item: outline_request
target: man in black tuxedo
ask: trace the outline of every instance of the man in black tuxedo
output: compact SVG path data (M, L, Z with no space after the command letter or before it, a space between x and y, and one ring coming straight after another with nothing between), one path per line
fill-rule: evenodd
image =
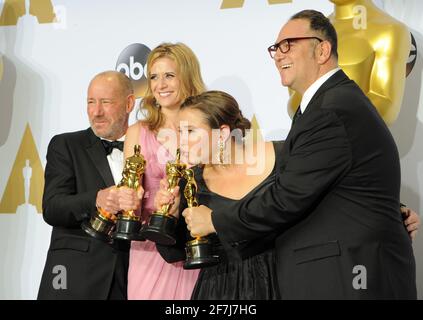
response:
M92 238L81 229L81 223L95 213L97 205L112 214L122 210L134 209L139 202L134 192L127 188L118 190L115 185L120 181L123 167L123 156L122 149L124 137L128 126L128 117L134 106L135 99L131 82L124 74L114 71L106 71L95 76L88 87L87 111L91 127L81 131L61 134L52 138L48 148L45 175L45 187L43 197L43 216L45 221L53 227L50 245L37 299L126 299L128 262L129 256L129 243L115 242L111 244Z
M416 299L415 264L410 238L403 224L399 208L400 166L396 145L387 127L369 100L355 83L338 67L336 31L327 18L318 11L306 10L295 15L282 27L275 45L268 48L280 73L282 84L302 94L303 98L294 118L292 127L285 142L282 159L278 166L274 185L261 196L248 201L234 202L232 210L211 210L203 206L185 210L184 215L193 236L202 236L216 231L220 240L236 246L246 240L250 240L275 231L281 232L275 242L277 274L282 299Z

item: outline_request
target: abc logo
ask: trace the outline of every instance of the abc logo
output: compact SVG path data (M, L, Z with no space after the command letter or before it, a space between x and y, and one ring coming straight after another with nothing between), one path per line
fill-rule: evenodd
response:
M130 45L124 49L120 55L116 64L116 70L120 72L125 73L132 81L135 92L136 97L140 98L144 97L147 88L146 67L147 57L151 51L148 47L143 44L136 43Z

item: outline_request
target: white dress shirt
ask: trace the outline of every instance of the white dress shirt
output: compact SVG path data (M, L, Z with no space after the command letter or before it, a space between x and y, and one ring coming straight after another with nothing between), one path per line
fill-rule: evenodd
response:
M124 157L123 152L116 148L114 148L111 153L107 156L108 163L112 173L115 184L116 185L121 181L122 177L122 172L124 164ZM125 136L124 136L117 140L118 141L123 141L125 140ZM105 140L110 141L112 140L102 139Z
M341 70L338 66L337 68L331 70L322 76L318 79L307 89L303 95L302 100L300 106L302 114L303 113L314 95L323 84L325 82L333 75L338 71Z

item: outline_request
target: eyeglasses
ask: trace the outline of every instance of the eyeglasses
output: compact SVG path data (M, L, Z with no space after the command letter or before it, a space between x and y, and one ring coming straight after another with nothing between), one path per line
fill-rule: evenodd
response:
M291 42L308 39L315 39L319 41L320 42L324 41L323 40L317 37L311 36L309 37L297 37L284 39L277 43L273 45L272 45L267 49L272 59L273 59L275 55L278 48L283 53L287 53L290 49Z

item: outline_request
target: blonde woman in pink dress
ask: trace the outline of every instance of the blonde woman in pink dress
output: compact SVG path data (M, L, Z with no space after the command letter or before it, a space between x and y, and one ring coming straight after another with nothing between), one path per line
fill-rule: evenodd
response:
M176 134L178 115L181 103L189 96L199 94L206 90L202 79L198 60L192 50L182 43L164 43L155 48L150 54L147 61L147 76L148 82L146 94L141 105L141 110L146 117L129 127L126 135L124 151L125 158L131 156L134 144L141 144L141 151L148 163L143 178L144 195L142 201L141 218L144 224L151 213L155 211L154 204L155 193L160 189L159 183L165 176L165 165L168 160L173 160L176 148L176 140L168 146L169 142L160 141L160 134L167 130ZM155 243L147 240L142 242L133 241L131 245L128 275L128 300L140 299L179 300L190 299L191 295L199 274L199 270L183 270L183 262L167 263L157 251Z

